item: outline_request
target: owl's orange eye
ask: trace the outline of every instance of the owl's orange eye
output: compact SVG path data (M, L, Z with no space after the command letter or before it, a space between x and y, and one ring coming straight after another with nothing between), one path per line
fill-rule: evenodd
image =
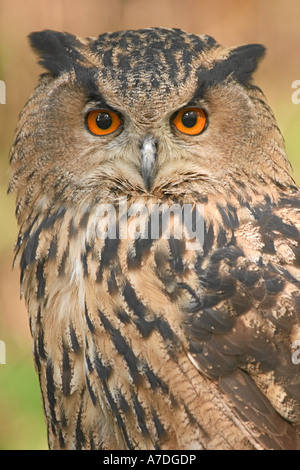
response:
M117 113L110 110L104 109L96 109L98 110L93 110L88 113L86 120L87 126L91 133L100 136L104 136L112 133L118 129L121 124L121 120Z
M207 121L206 114L203 109L195 107L191 107L189 108L185 108L178 112L173 120L173 123L179 131L185 134L192 135L197 135L201 133L204 129L206 125Z

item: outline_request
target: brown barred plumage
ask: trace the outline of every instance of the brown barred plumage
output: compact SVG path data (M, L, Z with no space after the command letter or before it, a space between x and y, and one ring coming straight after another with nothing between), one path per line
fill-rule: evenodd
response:
M260 90L251 83L251 75L264 49L259 44L226 49L207 36L195 36L181 31L155 28L146 30L110 33L84 40L68 34L49 31L31 34L31 41L47 71L21 114L11 152L12 177L9 190L17 194L16 212L20 228L15 254L21 269L21 287L28 307L36 367L40 382L51 449L300 449L300 366L292 361L293 343L300 338L300 192L290 175L280 132ZM186 212L188 206L203 230L203 241L197 249L187 244L187 236L178 239L175 230L187 221L169 217L170 226L163 226L163 214L175 205ZM179 133L173 123L174 112L189 106L204 108L209 120L203 132L195 136ZM91 108L116 111L122 118L119 130L99 138L87 130L84 116ZM116 216L116 236L103 238L101 233ZM140 236L129 237L130 224ZM115 211L106 213L102 204L109 204ZM151 231L159 220L158 237ZM134 212L137 206L144 208L143 214ZM160 218L153 218L158 205ZM120 211L126 199L126 212Z

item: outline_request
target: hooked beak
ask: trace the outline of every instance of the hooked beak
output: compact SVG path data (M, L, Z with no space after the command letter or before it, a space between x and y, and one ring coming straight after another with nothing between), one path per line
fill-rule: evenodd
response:
M146 188L148 191L151 189L153 181L155 176L156 171L156 167L157 145L156 140L152 136L148 135L144 138L142 143L141 150L141 172Z

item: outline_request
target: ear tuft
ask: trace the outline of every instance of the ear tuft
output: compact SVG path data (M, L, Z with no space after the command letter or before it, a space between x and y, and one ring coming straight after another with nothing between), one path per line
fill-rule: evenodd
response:
M266 50L264 46L259 44L250 44L248 45L244 45L233 49L230 55L226 61L229 67L232 71L235 77L240 83L244 84L248 83L251 79L253 74L257 67L259 61L264 55Z
M83 59L80 50L83 44L74 35L66 33L49 30L45 30L40 32L34 32L29 35L29 40L32 48L37 52L41 59L40 59L39 63L48 70L55 76L57 76L64 72L71 70L75 65L77 63Z
M259 44L250 44L234 48L229 51L229 55L224 59L216 60L212 67L208 69L199 68L198 77L198 89L195 95L203 95L206 89L217 85L229 79L233 79L242 84L243 85L248 85L251 81L253 72L257 69L258 61L265 53L265 47Z

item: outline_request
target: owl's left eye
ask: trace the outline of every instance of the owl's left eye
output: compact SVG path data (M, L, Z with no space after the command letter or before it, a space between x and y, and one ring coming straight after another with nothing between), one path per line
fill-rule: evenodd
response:
M205 112L202 108L191 107L189 108L184 108L178 112L175 116L172 121L176 128L182 133L190 135L197 135L201 133L205 128L207 124L207 116Z
M86 122L87 126L91 133L95 135L102 136L108 135L116 131L120 126L122 122L118 114L113 111L105 109L96 109L98 110L93 110L88 113L86 118Z

